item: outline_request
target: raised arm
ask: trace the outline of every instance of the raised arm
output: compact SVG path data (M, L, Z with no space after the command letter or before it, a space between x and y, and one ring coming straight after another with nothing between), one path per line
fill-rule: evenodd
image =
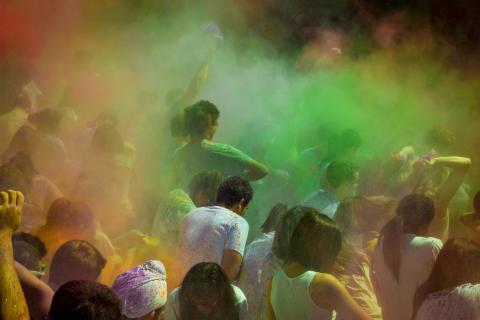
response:
M214 54L216 51L216 45L209 50L204 62L200 68L191 80L187 88L183 93L177 102L175 110L177 112L183 111L187 107L191 105L194 101L200 89L204 84L206 80L208 75L209 65L214 56Z
M469 169L471 165L471 161L469 158L461 157L456 157L437 157L432 160L434 166L445 166L451 168L453 170L445 182L440 187L436 195L436 202L443 205L447 206L464 181L465 176Z
M429 235L436 237L444 241L446 241L448 237L449 225L448 207L451 200L462 184L464 180L465 176L471 165L471 161L469 158L459 157L438 157L431 160L431 165L436 166L443 166L451 168L453 170L449 175L445 182L440 186L434 197L435 207L435 217L429 229Z
M245 177L247 180L252 181L258 180L264 178L269 172L269 170L267 166L263 164L256 161L251 161L253 162L249 163Z
M10 190L7 192L1 192L0 195L2 202L0 206L0 318L5 320L10 319L20 320L29 319L28 308L25 299L15 268L13 255L12 234L18 227L20 223L20 217L24 201L24 196L19 192Z

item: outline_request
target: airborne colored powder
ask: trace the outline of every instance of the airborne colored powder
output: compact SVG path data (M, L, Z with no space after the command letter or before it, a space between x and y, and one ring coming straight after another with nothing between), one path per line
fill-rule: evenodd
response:
M102 111L111 111L119 117L122 134L136 149L136 184L133 188L139 226L146 227L156 203L168 189L169 168L162 167L162 159L168 158L166 143L170 138L167 95L177 88L184 91L216 41L218 45L208 69L208 75L196 98L213 101L220 109L220 125L216 140L234 145L275 169L292 173L303 149L315 146L326 139L317 135L321 127L335 133L348 128L356 129L363 139L358 161L361 169L365 163L380 162L404 145L413 145L421 150L425 131L434 126L447 127L457 134L457 150L477 161L479 141L477 131L480 118L478 102L478 76L451 63L453 48L438 42L434 32L427 27L414 30L406 29L410 17L404 15L385 17L367 31L354 28L322 27L309 34L309 40L289 47L275 43L284 29L276 21L259 22L268 5L260 1L257 5L211 4L200 10L183 5L154 4L144 0L136 4L128 1L51 1L12 1L1 4L0 18L0 57L7 89L15 85L18 67L26 68L43 92L38 105L68 109L75 113L65 125L65 136L95 120ZM296 192L283 187L284 179L271 177L264 180L254 201L262 204L247 214L253 237L259 224L273 203L281 199L293 204L303 197L312 181L297 181ZM2 101L8 101L9 91L2 91ZM373 172L365 170L364 179L368 180ZM218 23L221 34L211 28ZM478 177L479 172L473 172L472 177Z

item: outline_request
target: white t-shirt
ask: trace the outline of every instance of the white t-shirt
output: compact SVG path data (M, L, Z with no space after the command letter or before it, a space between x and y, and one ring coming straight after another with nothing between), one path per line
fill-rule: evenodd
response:
M172 291L167 301L165 312L165 320L180 320L180 305L179 292L179 288L177 288ZM239 320L245 320L248 309L247 299L242 291L237 286L231 285L234 290L235 298L235 305L239 312Z
M214 262L220 264L223 256L224 249L229 249L237 252L243 256L249 229L249 225L245 219L237 214L225 208L218 206L210 206L198 208L189 213L182 221L179 239L178 256L186 271L195 265L201 262Z
M429 237L421 237L411 234L403 234L401 241L400 248L401 258L399 272L399 282L396 281L391 271L386 265L384 261L383 248L383 241L379 241L374 253L372 261L372 270L373 280L377 297L382 309L383 320L403 320L412 318L413 308L413 301L417 288L423 284L427 279L431 272L439 252L442 246L442 242L438 239Z
M247 246L239 279L238 285L246 295L249 304L248 315L248 319L258 319L260 315L264 313L266 302L268 299L268 285L275 272L280 268L280 262L275 256L272 251L272 246L275 232L269 233L264 233Z
M466 320L476 320L480 319L480 284L473 285L471 284L464 284L458 287L444 290L430 294L424 301L419 310L416 317L416 320L428 320L432 319L441 320L457 319Z

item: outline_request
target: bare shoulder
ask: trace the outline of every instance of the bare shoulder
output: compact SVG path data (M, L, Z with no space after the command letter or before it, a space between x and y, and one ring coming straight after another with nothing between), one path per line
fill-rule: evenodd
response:
M333 309L333 302L332 298L337 297L341 292L343 287L339 280L332 275L325 273L316 273L316 274L310 286L310 294L314 303L323 308L329 309Z

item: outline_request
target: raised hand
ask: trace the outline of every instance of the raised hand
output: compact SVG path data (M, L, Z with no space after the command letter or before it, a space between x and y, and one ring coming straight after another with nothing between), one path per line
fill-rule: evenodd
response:
M24 203L24 196L21 192L12 190L0 192L0 198L1 202L0 209L0 229L7 230L13 233L19 226L21 219L21 215Z

